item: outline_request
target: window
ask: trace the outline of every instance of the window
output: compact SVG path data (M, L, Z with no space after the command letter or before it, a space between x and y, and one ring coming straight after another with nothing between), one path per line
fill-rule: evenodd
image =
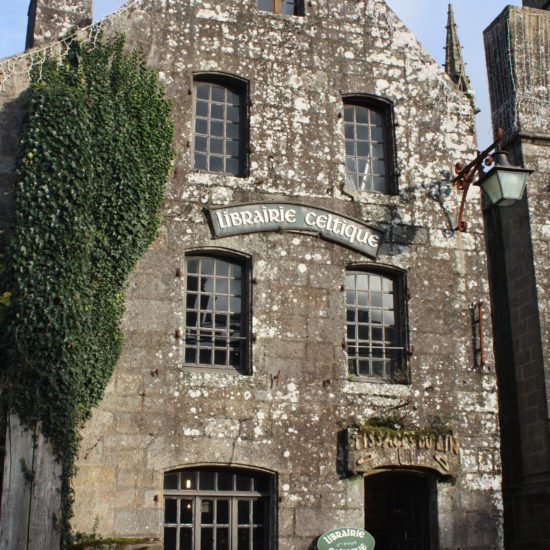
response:
M350 374L363 377L376 377L401 382L408 382L405 364L403 318L401 299L402 294L397 278L373 272L351 271L346 276L347 338L347 347L349 370Z
M247 131L244 114L245 104L243 90L236 85L228 86L214 82L196 81L194 88L195 93L194 118L194 139L193 148L194 168L201 171L217 172L239 176L245 175L245 156L244 151Z
M244 371L247 360L248 333L247 318L245 311L246 298L245 293L246 271L242 262L207 256L190 256L185 259L185 363L192 366L223 368L233 368Z
M391 104L378 100L371 100L367 103L345 103L344 108L344 121L346 164L346 187L352 191L367 192L390 193L395 192L394 186L395 172L395 162L393 133L391 121Z
M260 10L289 15L304 15L304 11L303 0L258 0L258 6Z
M274 500L273 495L274 476L259 472L252 472L241 469L219 469L207 467L193 470L185 470L166 473L164 477L164 550L267 550L271 548Z

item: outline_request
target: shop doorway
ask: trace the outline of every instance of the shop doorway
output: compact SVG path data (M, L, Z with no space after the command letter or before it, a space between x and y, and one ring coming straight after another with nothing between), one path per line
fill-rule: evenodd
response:
M376 543L376 550L435 550L432 540L431 517L431 479L414 473L400 472L385 472L365 477L365 529L374 536Z

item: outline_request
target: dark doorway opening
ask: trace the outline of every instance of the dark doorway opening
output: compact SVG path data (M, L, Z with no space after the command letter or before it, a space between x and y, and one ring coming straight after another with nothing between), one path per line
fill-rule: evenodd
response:
M414 473L402 472L384 472L365 477L365 529L374 536L376 543L376 550L435 550L431 540L430 489L430 479Z

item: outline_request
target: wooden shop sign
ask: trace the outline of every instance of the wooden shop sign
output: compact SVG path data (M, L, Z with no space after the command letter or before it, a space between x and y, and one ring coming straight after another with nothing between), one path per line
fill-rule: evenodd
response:
M370 257L376 259L379 249L384 237L384 232L353 218L320 208L302 204L298 204L277 202L278 203L264 203L244 204L206 209L214 237L218 238L259 232L292 231L318 235L327 240L332 241L352 249Z
M382 431L363 431L358 428L349 428L346 435L347 455L347 470L355 474L368 472L375 468L396 466L430 468L446 476L453 476L457 474L459 466L459 448L456 440L452 433L442 434L425 432L417 433L404 432L396 435Z
M360 528L340 528L328 531L321 535L317 542L317 550L373 550L375 546L375 541L371 534Z

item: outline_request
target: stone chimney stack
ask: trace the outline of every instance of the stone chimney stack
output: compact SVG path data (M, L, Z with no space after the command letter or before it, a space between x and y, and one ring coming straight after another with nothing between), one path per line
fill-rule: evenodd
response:
M31 0L28 12L28 23L26 43L26 49L33 48L58 39L64 35L71 27L84 27L92 23L92 0Z

